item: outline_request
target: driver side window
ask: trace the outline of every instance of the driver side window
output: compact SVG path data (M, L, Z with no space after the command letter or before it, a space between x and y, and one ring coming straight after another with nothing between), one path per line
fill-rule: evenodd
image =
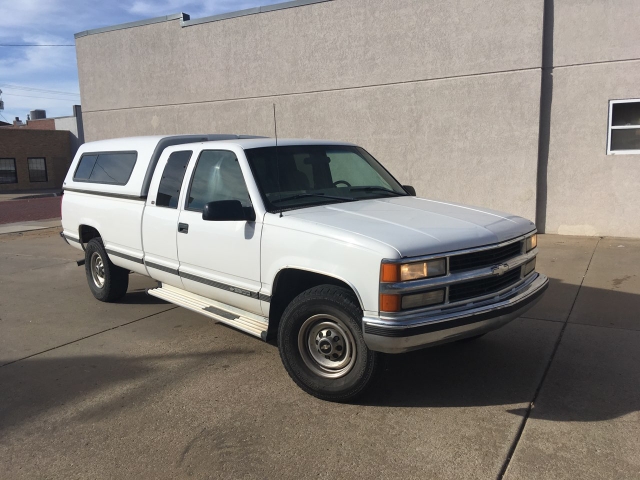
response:
M187 200L186 210L202 211L206 203L223 200L239 200L244 208L251 206L251 202L238 160L234 153L229 151L203 151L200 155L192 178Z

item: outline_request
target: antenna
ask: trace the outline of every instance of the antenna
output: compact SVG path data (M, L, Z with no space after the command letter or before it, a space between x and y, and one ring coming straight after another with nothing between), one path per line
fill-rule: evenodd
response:
M278 193L282 193L280 181L279 165L278 148L277 120L276 113L276 105L277 104L273 103L274 128L275 138L276 167L277 181L278 189ZM280 211L280 217L282 217L282 211Z

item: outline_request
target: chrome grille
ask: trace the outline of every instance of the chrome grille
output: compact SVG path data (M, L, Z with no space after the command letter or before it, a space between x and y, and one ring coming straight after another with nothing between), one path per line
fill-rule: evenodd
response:
M501 290L516 282L520 279L521 268L519 267L501 276L490 277L452 285L449 288L449 302L451 303L465 300L490 294Z
M522 240L497 248L475 252L459 255L451 256L449 260L449 272L455 272L492 266L507 260L522 253Z

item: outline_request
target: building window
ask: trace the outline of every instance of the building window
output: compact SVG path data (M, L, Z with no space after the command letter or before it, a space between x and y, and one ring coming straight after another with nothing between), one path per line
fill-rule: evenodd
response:
M28 158L28 162L29 176L30 182L48 182L46 164L45 158Z
M634 99L630 100L613 100L609 102L609 123L607 149L607 154L640 154L640 99Z
M0 158L0 184L9 184L18 182L17 177L16 166L15 159L11 158Z

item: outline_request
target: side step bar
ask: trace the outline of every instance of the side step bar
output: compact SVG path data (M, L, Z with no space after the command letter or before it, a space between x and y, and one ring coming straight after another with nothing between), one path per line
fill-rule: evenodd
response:
M162 284L161 286L147 290L148 294L164 300L208 317L251 335L264 339L266 336L268 325L268 319L263 317L201 296L169 285Z

